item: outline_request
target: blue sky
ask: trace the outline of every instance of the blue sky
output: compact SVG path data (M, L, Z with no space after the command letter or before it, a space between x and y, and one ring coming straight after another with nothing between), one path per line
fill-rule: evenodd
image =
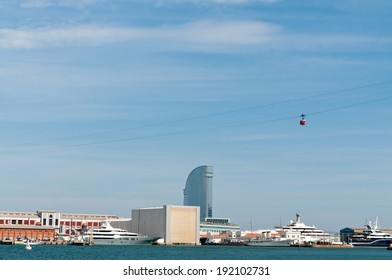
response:
M132 208L183 203L182 193L188 174L197 166L206 164L214 166L214 216L230 218L244 228L270 228L281 222L286 225L299 210L305 223L335 232L346 226L361 226L365 220L378 218L381 226L392 227L391 197L392 169L392 110L392 34L391 1L219 0L118 1L94 0L26 0L22 1L0 1L0 155L1 210L28 211L47 209L70 213L106 213L128 217ZM307 113L307 126L299 126L299 115Z

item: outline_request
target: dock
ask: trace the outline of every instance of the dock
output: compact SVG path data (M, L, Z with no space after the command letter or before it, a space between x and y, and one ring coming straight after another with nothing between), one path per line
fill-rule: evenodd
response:
M353 248L355 247L351 244L315 244L311 247L318 248Z

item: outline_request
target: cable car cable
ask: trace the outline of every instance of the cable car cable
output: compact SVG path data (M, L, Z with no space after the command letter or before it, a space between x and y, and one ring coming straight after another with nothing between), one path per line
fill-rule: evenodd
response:
M200 133L207 132L213 130L225 129L235 127L256 124L273 122L296 118L296 116L292 116L288 117L284 117L261 121L233 123L234 124L223 125L197 130L164 133L146 136L128 137L123 138L99 141L75 144L61 145L56 147L78 147L114 143L131 141L144 140L180 135ZM363 88L383 84L387 84L391 82L384 82L382 83L376 83L353 88L305 97L298 98L267 104L261 105L240 109L222 112L184 119L158 123L143 126L139 126L139 128L144 127L158 126L159 125L184 121L188 120L208 117L221 114L225 114L269 106L276 105L299 100L302 100L319 96L335 94L340 92ZM357 103L337 107L329 109L307 113L307 115L312 115L321 114L353 107L376 102L392 98L392 96L385 96L387 97L378 98ZM50 142L54 142L54 140L47 140L29 144L40 144ZM84 136L76 136L63 138L61 140L80 138ZM3 148L10 147L25 146L22 144L16 144L18 145L3 146ZM31 147L29 150L39 149L39 147ZM100 134L105 132L95 133L90 135ZM132 128L128 128L123 130L128 130ZM8 152L6 151L0 151L1 152Z

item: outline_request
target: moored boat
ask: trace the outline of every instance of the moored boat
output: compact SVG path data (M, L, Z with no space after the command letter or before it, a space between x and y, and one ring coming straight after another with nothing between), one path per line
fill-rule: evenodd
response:
M390 243L390 244L387 248L387 250L392 250L392 239Z
M39 245L42 243L38 241L35 241L27 239L21 240L22 239L18 239L13 242L14 245L22 245L27 246L28 243L29 246L34 245Z
M268 238L260 238L251 240L245 243L246 246L250 246L267 247L290 247L292 243L292 240L285 238L275 237L272 237Z
M87 243L97 245L147 245L151 244L159 239L161 237L152 237L131 232L118 228L113 228L108 221L102 223L101 228L93 229L84 233L83 238L84 242Z
M281 232L281 236L286 238L292 240L292 246L310 246L317 243L329 243L331 237L329 233L315 227L314 225L310 226L305 224L301 221L300 214L296 212L296 218L294 222L292 219L288 225L284 226L277 227L277 230Z
M392 241L392 234L385 232L382 231L378 229L378 220L376 217L376 221L374 226L370 221L365 224L365 229L361 235L357 235L352 237L350 244L351 244L355 247L382 247L389 248Z
M27 240L25 247L26 250L31 250L32 248L30 245L29 240Z

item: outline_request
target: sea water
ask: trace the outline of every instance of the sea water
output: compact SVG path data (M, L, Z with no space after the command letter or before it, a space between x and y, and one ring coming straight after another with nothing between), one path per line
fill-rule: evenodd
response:
M59 245L39 245L33 246L32 250L26 250L24 246L14 245L2 245L0 248L0 259L3 260L392 260L392 250L386 250L386 248L318 248L284 247L278 248L238 246L163 246L159 245L155 246L148 245L140 246L81 246Z

